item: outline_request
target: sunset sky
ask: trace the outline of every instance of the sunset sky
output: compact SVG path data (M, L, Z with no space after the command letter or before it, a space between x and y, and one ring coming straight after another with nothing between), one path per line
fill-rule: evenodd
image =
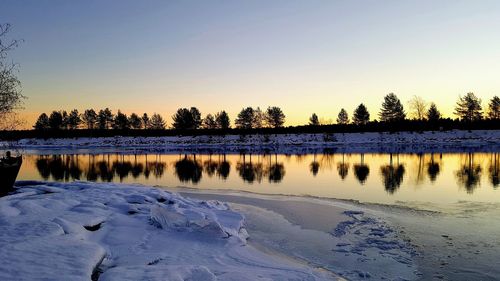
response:
M458 96L472 91L483 100L483 109L493 95L500 95L500 1L435 1L332 0L314 1L273 0L183 1L135 1L0 0L0 23L12 23L13 29L9 37L25 40L9 57L19 64L23 92L28 98L22 113L30 127L41 112L49 112L55 109L78 109L110 107L114 111L160 113L169 120L178 107L196 106L205 114L225 109L233 120L244 106L280 106L287 116L287 125L305 124L313 111L323 119L335 119L342 106L350 113L362 101L367 105L372 117L376 119L384 94L395 92L405 105L414 94L435 102L446 117L451 117Z

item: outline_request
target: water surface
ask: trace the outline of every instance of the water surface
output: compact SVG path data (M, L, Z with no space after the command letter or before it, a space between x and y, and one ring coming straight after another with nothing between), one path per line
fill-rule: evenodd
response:
M391 204L405 202L439 203L453 203L463 201L486 202L500 202L499 191L500 153L455 153L453 154L319 154L297 155L241 155L237 154L225 155L148 154L136 155L110 154L92 155L86 154L41 155L33 154L27 155L19 176L19 180L41 180L64 181L83 180L103 182L137 183L172 187L183 186L202 189L224 189L266 194L302 195L318 197L357 200L364 202Z

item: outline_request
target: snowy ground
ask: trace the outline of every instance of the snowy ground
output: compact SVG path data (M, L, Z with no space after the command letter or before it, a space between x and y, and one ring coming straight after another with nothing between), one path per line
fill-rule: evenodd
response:
M297 134L275 135L252 135L240 136L236 135L218 136L141 137L86 138L72 139L24 139L14 144L14 148L30 151L53 151L79 153L92 153L115 152L125 153L147 152L170 153L195 152L232 153L238 152L259 153L265 152L280 153L321 153L325 151L332 152L360 153L367 152L390 153L437 152L461 152L465 151L490 152L500 151L500 130L485 130L463 131L455 130L443 132L423 132L375 133Z
M332 273L283 256L259 250L247 243L248 236L243 215L230 209L227 204L216 201L188 199L177 194L154 188L138 186L76 182L68 183L21 182L17 193L0 199L0 280L198 280L334 280L339 279Z

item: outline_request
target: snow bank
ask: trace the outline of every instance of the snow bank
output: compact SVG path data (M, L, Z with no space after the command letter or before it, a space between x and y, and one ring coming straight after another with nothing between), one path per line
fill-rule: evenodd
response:
M259 135L194 136L158 137L120 137L98 138L60 139L24 139L15 144L15 148L30 150L53 150L60 151L69 150L73 152L128 152L132 153L143 152L174 153L237 153L241 152L254 153L270 152L275 153L318 153L326 151L331 152L359 153L366 152L396 153L431 152L460 152L465 151L489 152L500 151L500 130L483 130L467 131L453 130L455 131L436 132L432 131L428 132L366 133L307 134Z
M176 194L154 188L126 185L86 183L82 182L66 183L20 182L18 193L0 199L0 280L179 280L332 280L335 276L325 271L320 271L294 261L259 251L246 243L248 236L242 215L230 209L227 204L216 201L187 199Z

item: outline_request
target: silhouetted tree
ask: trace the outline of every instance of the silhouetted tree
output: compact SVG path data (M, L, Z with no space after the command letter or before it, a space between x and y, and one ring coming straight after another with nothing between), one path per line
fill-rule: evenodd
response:
M203 120L202 128L207 129L215 129L217 128L217 124L213 115L211 114L207 114L205 118Z
M248 129L252 128L254 123L254 119L255 115L254 111L252 107L249 107L242 109L238 115L236 121L235 119L235 124L237 128Z
M441 118L441 114L434 103L431 103L427 112L426 116L428 121L431 122L436 122L440 120Z
M226 129L230 128L230 119L228 115L225 111L220 111L222 112L218 112L215 116L215 119L217 126L218 129Z
M357 125L365 125L369 122L370 118L370 115L365 105L364 104L360 104L355 110L353 114L353 123Z
M482 113L481 100L474 95L471 91L464 96L459 96L459 100L458 100L456 105L454 114L458 116L463 120L469 122L480 120L482 119Z
M320 125L319 119L317 115L314 112L309 119L309 125L312 126L316 126Z
M142 127L142 121L140 117L137 114L133 113L132 113L129 118L128 122L129 122L131 128L134 129L141 129Z
M62 116L61 112L55 111L53 111L50 116L49 119L49 125L51 129L58 130L62 128L63 124L63 116Z
M39 130L46 130L50 128L50 125L49 118L46 113L42 113L38 118L34 126L33 125L34 129Z
M202 122L201 113L196 107L191 107L190 110L191 116L192 114L193 124L193 129L197 129L201 126Z
M107 109L101 110L99 111L98 116L98 123L99 129L108 129L112 127L114 119L114 116L109 108L105 108Z
M265 115L260 108L261 107L256 107L258 108L254 110L254 116L253 123L252 127L255 128L262 128L264 124L265 119Z
M144 113L142 117L141 116L142 127L145 129L150 129L150 119L147 113Z
M82 115L82 120L86 127L91 130L95 128L97 124L98 117L96 112L92 109L88 109L87 111L86 109Z
M196 107L192 107L189 109L185 108L181 108L177 110L176 114L172 117L174 123L172 124L174 128L179 129L196 129L200 127L202 121L201 120L201 114L197 108Z
M67 112L68 111L62 110L61 112L62 118L62 122L61 129L68 129L69 121L69 116Z
M268 107L264 116L267 125L274 128L282 127L285 121L285 115L281 109L278 107L274 106L272 107Z
M80 115L77 109L73 109L68 115L67 120L67 128L73 130L78 128L78 127L82 122Z
M500 118L500 98L497 96L495 96L490 100L488 114L488 118L492 120L499 120Z
M410 112L409 113L410 117L416 120L423 120L426 118L427 108L427 102L422 98L417 96L413 96L408 103L409 105Z
M405 119L406 115L403 106L400 101L394 93L390 93L384 97L384 101L382 105L381 111L379 114L381 121L386 122L401 121Z
M119 109L114 119L113 129L125 130L123 129L129 129L130 127L129 121L126 114L122 113Z
M165 122L161 116L161 115L154 113L151 118L150 123L150 128L156 130L160 130L165 129Z
M21 84L16 74L18 70L17 64L7 61L7 53L18 46L19 42L18 40L5 41L5 37L11 28L11 24L6 24L0 24L0 130L7 129L13 129L17 126L18 120L16 121L15 110L20 108L25 97L21 94L21 90L20 88Z
M342 108L339 113L336 122L337 120L337 124L343 125L347 125L349 123L349 119L347 111L343 108Z

